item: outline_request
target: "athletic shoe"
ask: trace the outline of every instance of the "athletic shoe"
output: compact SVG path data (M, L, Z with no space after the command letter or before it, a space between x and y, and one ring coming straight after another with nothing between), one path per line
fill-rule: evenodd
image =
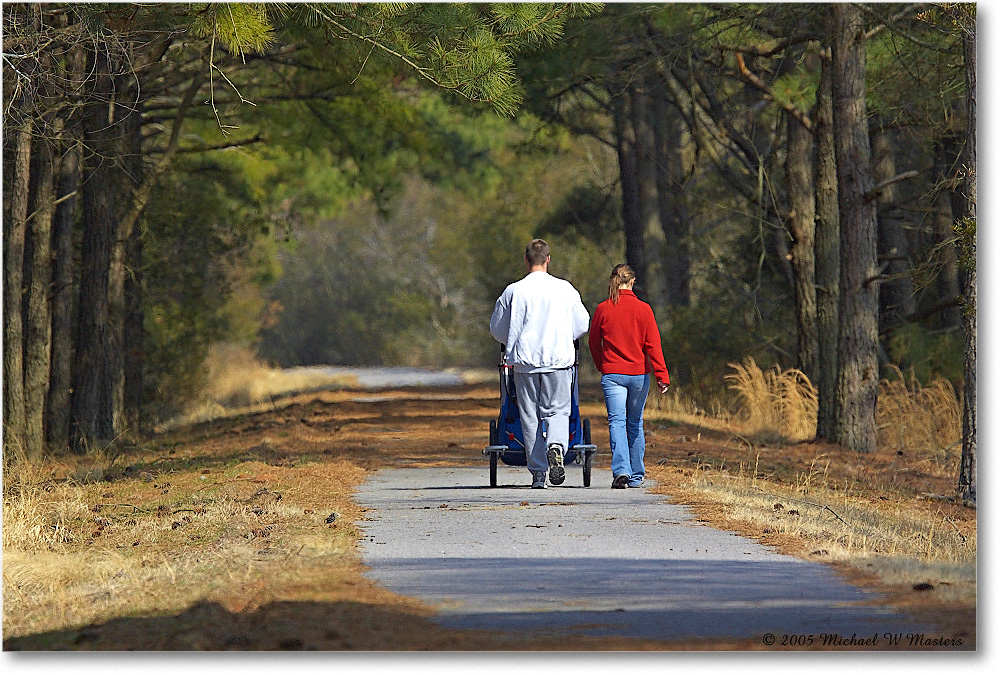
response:
M534 489L546 489L546 475L543 471L539 473L532 473L533 481L531 487Z
M614 477L611 487L615 489L623 489L627 487L629 479L629 476L625 475L619 475Z
M636 481L630 480L628 483L628 488L638 488L642 486L644 482L644 479L640 479Z
M559 485L563 483L565 479L565 472L563 460L563 449L560 444L555 443L548 446L547 453L547 457L549 468L549 481L554 485Z

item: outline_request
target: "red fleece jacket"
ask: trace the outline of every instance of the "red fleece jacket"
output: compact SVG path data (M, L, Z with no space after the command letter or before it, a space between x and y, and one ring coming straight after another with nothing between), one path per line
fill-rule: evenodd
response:
M589 337L589 346L594 363L601 374L643 375L652 371L658 383L669 384L669 377L662 350L659 331L650 305L638 299L632 290L621 289L617 305L609 298L597 306L591 322Z

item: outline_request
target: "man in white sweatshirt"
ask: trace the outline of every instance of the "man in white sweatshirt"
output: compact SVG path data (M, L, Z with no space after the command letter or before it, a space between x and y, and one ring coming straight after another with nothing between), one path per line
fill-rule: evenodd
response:
M546 488L546 474L551 485L559 485L565 481L563 458L568 445L573 371L575 356L574 342L588 331L590 318L579 293L568 281L549 275L550 249L545 240L535 239L527 245L524 259L529 274L508 286L497 300L490 324L491 335L506 347L507 362L512 368L527 458L533 488Z

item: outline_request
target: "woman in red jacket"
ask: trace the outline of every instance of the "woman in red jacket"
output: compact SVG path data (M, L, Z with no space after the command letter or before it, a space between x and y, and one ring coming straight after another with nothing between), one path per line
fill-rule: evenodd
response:
M589 345L594 363L600 373L608 414L612 458L613 488L640 487L645 475L644 458L645 444L643 426L643 410L650 386L650 371L654 374L661 394L669 388L669 376L663 355L658 328L650 305L638 299L632 290L636 275L628 265L619 264L612 271L609 284L609 298L596 307L590 326Z

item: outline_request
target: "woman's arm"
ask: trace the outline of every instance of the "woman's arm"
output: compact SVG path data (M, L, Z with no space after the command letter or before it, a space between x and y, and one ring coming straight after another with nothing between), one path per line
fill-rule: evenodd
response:
M593 361L598 372L603 374L603 347L602 324L603 316L602 305L598 305L594 313L590 326L588 340L589 348Z
M648 311L644 323L644 334L643 351L651 363L654 375L661 392L665 392L669 386L670 380L663 353L659 330L651 308L647 305Z

